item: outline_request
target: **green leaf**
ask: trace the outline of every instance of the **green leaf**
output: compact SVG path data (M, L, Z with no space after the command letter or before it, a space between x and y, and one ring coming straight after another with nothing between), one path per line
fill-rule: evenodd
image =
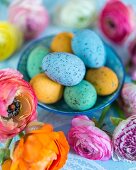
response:
M111 123L115 126L119 126L117 125L123 120L125 119L114 117L110 117L110 119Z
M126 117L125 118L125 113L123 111L119 106L117 102L118 101L115 101L112 106L115 110L116 111L120 118L125 119Z
M131 81L135 84L136 84L136 80Z

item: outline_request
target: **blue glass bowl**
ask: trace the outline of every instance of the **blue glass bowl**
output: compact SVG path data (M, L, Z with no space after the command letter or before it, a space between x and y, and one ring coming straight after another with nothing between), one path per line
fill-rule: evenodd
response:
M90 109L82 112L72 110L64 101L63 99L60 101L54 104L44 104L39 102L38 105L42 108L48 111L61 114L70 115L75 115L82 114L90 116L92 114L101 110L110 104L118 97L122 86L124 82L125 73L123 64L117 55L111 48L111 47L104 43L107 56L107 60L106 65L107 66L113 70L117 75L119 80L119 85L117 90L112 94L108 96L103 97L99 96L98 97L97 101L93 108ZM21 56L21 57L18 64L18 70L24 75L24 79L27 81L30 81L30 79L28 75L26 65L27 67L27 60L29 55L34 48L38 45L43 45L47 47L50 47L50 44L54 36L49 36L41 39L37 40L32 43L26 48Z

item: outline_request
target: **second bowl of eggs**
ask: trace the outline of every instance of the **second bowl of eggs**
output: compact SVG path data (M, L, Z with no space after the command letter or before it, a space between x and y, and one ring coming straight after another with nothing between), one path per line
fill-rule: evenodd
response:
M90 30L86 29L75 32L77 33L63 32L56 35L45 37L36 41L29 45L23 53L20 59L18 66L18 70L24 75L24 79L31 82L30 83L32 86L39 101L39 106L47 110L55 113L59 113L69 115L73 115L82 114L91 116L91 114L101 110L113 102L118 96L124 81L125 72L122 63L117 55L108 45L104 43L96 33Z

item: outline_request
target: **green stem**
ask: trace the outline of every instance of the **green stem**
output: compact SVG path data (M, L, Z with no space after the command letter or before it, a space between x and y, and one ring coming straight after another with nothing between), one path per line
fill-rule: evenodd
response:
M130 67L131 67L130 63L126 65L125 70L127 72L128 72Z
M13 139L12 137L12 139L8 139L6 142L5 147L0 149L0 165L2 165L4 161L10 158L10 149L9 148Z
M12 143L13 138L11 139L9 139L7 140L4 148L6 148L6 149L10 147L11 141Z
M125 116L124 112L122 111L117 102L115 102L114 104L113 102L113 107L116 111L119 116L119 118L124 119L126 119Z
M24 133L22 132L20 133L19 134L18 136L21 138L24 137Z
M100 117L96 125L98 128L101 128L105 117L110 108L110 106L108 106L104 108Z

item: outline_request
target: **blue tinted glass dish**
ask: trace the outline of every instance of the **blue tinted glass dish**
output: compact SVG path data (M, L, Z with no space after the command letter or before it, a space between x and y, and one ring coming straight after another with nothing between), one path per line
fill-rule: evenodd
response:
M119 57L118 56L110 46L105 43L104 42L107 57L106 66L110 68L117 74L119 81L119 85L117 90L112 94L104 97L98 96L97 102L96 103L93 108L90 109L82 112L72 110L64 101L63 99L60 101L54 104L44 104L39 102L38 105L42 108L50 112L52 112L60 114L71 115L75 115L82 114L90 116L91 114L93 115L97 112L101 110L112 103L115 99L116 100L119 95L121 89L124 82L125 74L124 67ZM33 42L25 49L20 58L18 65L18 70L24 75L24 79L27 81L30 81L30 79L28 75L26 65L27 67L27 60L29 55L34 48L38 45L43 45L49 48L50 48L50 44L54 36L49 36L40 39Z

